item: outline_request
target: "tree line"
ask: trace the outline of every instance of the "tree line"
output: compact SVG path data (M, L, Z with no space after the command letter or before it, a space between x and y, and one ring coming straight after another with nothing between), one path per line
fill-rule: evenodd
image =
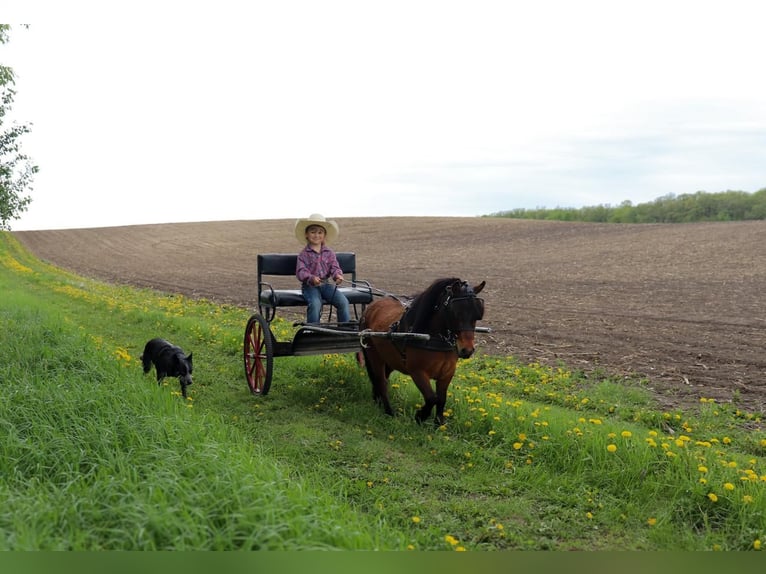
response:
M568 208L564 207L527 209L521 208L489 214L493 217L503 217L525 219L594 222L611 223L673 223L715 221L766 220L766 187L756 192L732 191L713 193L701 191L691 194L668 194L646 203L634 204L628 200L624 201L618 206L604 204L579 208Z

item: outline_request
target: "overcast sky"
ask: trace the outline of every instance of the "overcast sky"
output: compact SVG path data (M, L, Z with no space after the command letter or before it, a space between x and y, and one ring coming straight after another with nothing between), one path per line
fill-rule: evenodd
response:
M329 217L396 215L479 215L518 208L640 203L668 194L738 190L753 192L766 187L766 78L763 41L766 4L761 1L553 1L282 1L230 3L224 0L203 11L194 3L152 2L145 11L136 4L96 3L86 17L73 17L72 3L60 3L59 13L47 12L27 30L14 24L8 45L0 46L0 62L14 68L17 76L14 118L34 124L22 147L39 167L28 212L10 225L16 230L235 219L298 218L318 211Z

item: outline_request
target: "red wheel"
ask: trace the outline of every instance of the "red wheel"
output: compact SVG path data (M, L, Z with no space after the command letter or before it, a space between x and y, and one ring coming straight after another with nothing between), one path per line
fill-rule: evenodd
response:
M249 318L245 331L244 342L244 359L245 377L251 392L255 394L266 395L270 387L273 371L273 338L267 321L258 313Z

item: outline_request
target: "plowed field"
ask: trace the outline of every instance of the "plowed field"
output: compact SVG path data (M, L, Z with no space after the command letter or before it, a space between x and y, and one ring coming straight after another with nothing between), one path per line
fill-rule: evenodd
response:
M357 253L358 277L370 281L376 288L395 294L415 294L440 276L459 276L473 283L487 280L485 326L492 327L492 334L479 335L479 352L504 355L592 372L644 377L665 405L692 405L704 397L737 404L750 411L765 411L766 399L766 222L738 222L665 225L612 225L485 218L367 218L338 219L341 233L333 248ZM257 253L297 252L300 248L293 235L293 220L257 220L18 232L14 234L38 257L90 277L244 306L243 327L254 305Z

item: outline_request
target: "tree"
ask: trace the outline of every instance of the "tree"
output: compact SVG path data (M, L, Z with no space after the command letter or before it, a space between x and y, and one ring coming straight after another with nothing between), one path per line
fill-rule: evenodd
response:
M29 124L13 124L7 127L5 120L7 113L11 110L15 94L13 87L15 83L13 70L9 67L0 64L0 230L10 230L10 220L19 218L20 214L26 210L28 205L31 201L31 197L24 194L26 190L32 190L31 186L33 179L39 168L31 163L30 158L20 151L20 137L32 130ZM5 44L9 38L8 33L11 27L6 24L0 24L0 44Z

